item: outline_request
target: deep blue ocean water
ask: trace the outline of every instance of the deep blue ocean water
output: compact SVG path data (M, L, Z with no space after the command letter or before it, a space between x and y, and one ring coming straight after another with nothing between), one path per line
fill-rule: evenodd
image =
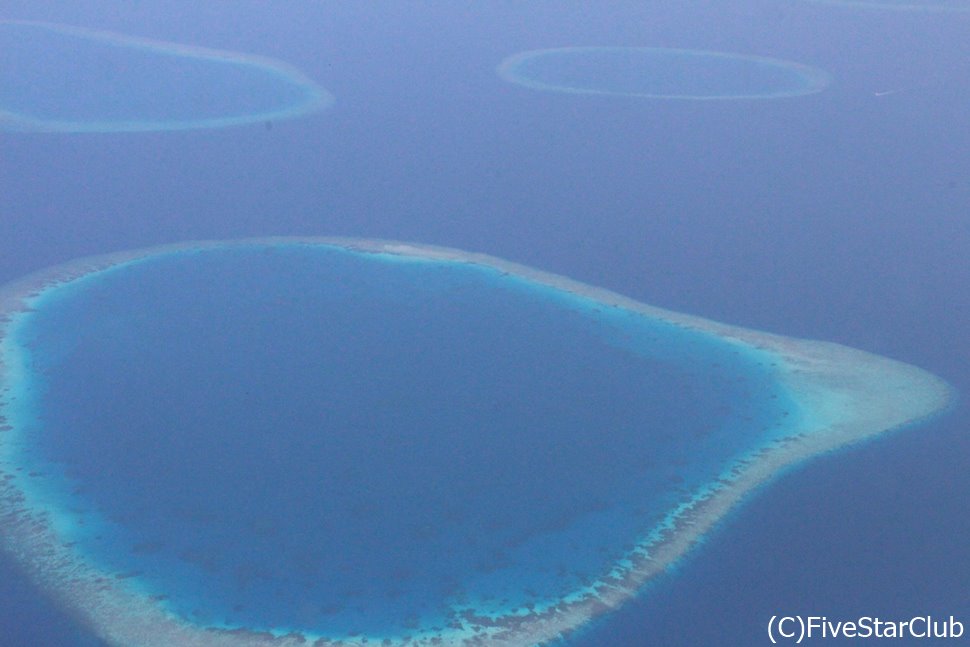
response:
M5 280L78 256L191 238L316 233L406 239L484 251L613 289L650 303L773 332L832 340L918 364L966 391L970 297L967 156L966 16L886 13L811 3L766 1L670 7L667 3L618 3L606 10L559 3L492 3L478 7L323 4L268 10L260 4L145 3L123 9L98 3L6 2L4 16L55 21L278 57L297 66L337 96L337 105L314 118L220 131L140 135L0 135L0 276ZM964 540L970 521L962 502L970 488L966 407L926 425L814 461L760 490L673 573L619 613L600 622L583 638L589 645L766 644L765 624L772 613L825 613L831 616L945 614L967 609L970 559ZM707 105L582 98L536 93L504 84L493 73L501 59L524 49L601 44L691 47L775 56L819 66L834 76L824 93L790 100ZM8 563L0 570L0 645L85 645L97 642L55 609Z

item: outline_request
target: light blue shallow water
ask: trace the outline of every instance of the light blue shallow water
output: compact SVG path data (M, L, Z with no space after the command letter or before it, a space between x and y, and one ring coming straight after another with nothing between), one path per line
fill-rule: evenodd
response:
M239 54L209 50L50 23L0 21L0 47L5 52L0 68L0 128L19 130L53 130L94 132L180 129L217 126L290 116L321 108L332 101L327 93L297 72L277 62Z
M663 98L719 99L784 97L816 92L828 84L828 76L823 71L792 62L720 52L680 49L641 47L569 47L523 52L507 59L500 67L500 72L506 79L538 89L585 93Z
M77 524L77 549L190 620L201 624L317 630L329 634L404 634L418 628L445 627L457 605L495 612L553 601L600 576L685 495L715 478L727 460L758 444L785 420L788 402L773 384L771 368L721 342L487 269L454 262L413 262L333 248L292 245L237 247L157 256L49 292L19 329L17 340L34 360L38 420L21 459L37 490L52 493Z

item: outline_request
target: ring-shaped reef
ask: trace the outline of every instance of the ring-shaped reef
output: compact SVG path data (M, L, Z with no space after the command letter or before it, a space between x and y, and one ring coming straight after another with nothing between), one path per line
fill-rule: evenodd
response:
M966 0L924 0L920 1L908 0L808 0L819 4L836 5L852 8L857 8L892 11L936 13L965 12L970 11L970 3Z
M823 452L925 419L946 406L950 386L918 368L834 344L785 338L651 307L611 292L499 259L456 250L375 240L290 238L190 243L84 259L37 273L0 290L0 545L47 591L112 645L140 646L534 645L556 640L629 599L693 547L742 498L781 470Z
M819 92L830 83L829 74L817 68L794 62L765 57L699 50L647 47L568 47L525 51L505 59L498 67L499 76L507 81L534 89L579 94L623 96L657 99L702 100L767 99L798 96Z
M223 127L297 117L326 108L334 101L330 94L293 67L271 58L185 45L48 22L2 20L0 30L0 130L38 132L117 132L162 131Z

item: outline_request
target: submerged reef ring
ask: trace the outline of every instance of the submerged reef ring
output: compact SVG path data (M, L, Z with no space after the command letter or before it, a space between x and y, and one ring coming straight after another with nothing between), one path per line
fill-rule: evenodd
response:
M321 110L334 102L331 95L296 69L280 61L247 54L191 46L48 22L0 20L0 130L33 132L117 132L162 131L223 127L295 117Z
M766 57L699 50L646 47L569 47L526 51L507 58L498 67L498 73L505 80L534 89L579 94L607 95L659 99L700 100L767 99L799 96L819 92L829 84L830 76L820 69L799 63Z
M619 606L693 548L711 528L747 495L785 469L811 457L888 431L919 422L944 409L953 395L948 384L922 369L832 343L791 339L656 308L608 291L479 253L381 240L339 238L262 238L242 241L198 241L84 259L45 270L0 288L0 547L16 559L39 587L75 613L109 644L129 647L508 645L521 647L549 643ZM126 338L149 358L170 357L196 324L234 304L249 300L267 318L239 324L270 348L238 343L230 329L235 310L212 324L232 363L199 379L216 383L216 394L246 372L253 361L259 369L280 364L288 352L294 355L292 367L309 366L310 375L322 374L307 391L298 391L299 376L280 390L270 390L282 380L273 374L266 392L255 391L216 406L240 408L246 444L257 443L265 435L271 455L232 453L232 443L220 437L214 449L194 434L178 436L185 412L198 409L199 401L165 400L166 393L193 375L148 371L158 382L145 386L142 376L121 372L134 385L121 385L112 375L107 384L124 396L149 389L144 401L161 400L161 415L168 414L156 427L135 426L108 399L98 401L96 424L120 424L121 434L108 442L135 443L130 451L147 484L131 484L132 491L145 486L151 506L161 506L168 493L157 489L151 468L166 473L178 461L190 461L190 470L242 471L243 483L260 490L273 484L260 480L259 461L277 462L286 455L273 479L280 475L305 490L286 490L298 503L296 515L338 517L345 501L314 501L315 509L305 509L298 492L331 493L342 481L363 477L369 486L386 488L346 518L360 522L394 512L373 507L386 493L411 489L401 457L418 456L421 464L437 457L422 452L421 435L370 422L374 412L359 406L348 424L306 439L284 435L297 416L282 421L272 412L268 425L250 424L260 416L260 404L296 394L288 405L323 400L326 421L350 388L359 383L381 387L373 400L384 404L403 425L408 415L397 405L412 400L412 391L395 401L394 392L421 378L408 359L402 366L389 361L381 348L367 372L322 363L301 343L289 348L273 324L291 316L300 331L328 330L347 321L355 337L374 310L351 317L361 299L360 285L369 285L403 314L393 327L425 330L428 310L441 319L447 309L479 301L484 293L490 300L475 316L512 294L553 304L556 317L573 317L585 331L606 321L596 352L610 352L608 365L619 367L638 353L658 351L664 372L656 382L637 382L628 394L637 400L674 377L682 368L676 346L695 343L708 357L737 358L731 371L755 364L759 382L712 368L703 385L728 384L726 392L759 391L751 396L784 403L784 411L771 409L771 424L743 409L735 418L743 425L726 427L731 433L752 433L752 443L700 467L702 481L684 480L685 473L658 466L672 497L661 496L659 512L603 568L571 585L529 596L531 601L486 598L482 585L520 550L566 532L566 555L583 549L569 545L576 519L548 518L536 534L502 534L508 554L497 556L466 581L451 586L435 603L435 619L414 618L401 630L356 625L341 630L328 623L344 609L314 609L306 622L300 612L277 624L226 621L226 616L186 611L177 602L180 591L152 589L153 574L145 557L145 571L109 568L88 548L105 525L76 509L106 502L86 492L98 486L79 479L34 436L46 436L45 423L66 413L72 432L85 422L76 416L78 400L38 411L37 404L57 389L58 367L85 356L78 364L93 380L105 366L91 366L81 347L88 339ZM267 536L286 545L287 534L304 540L297 556L301 578L296 580L299 601L312 605L305 592L339 577L326 569L312 570L313 561L327 564L341 527L323 526L321 534L306 536L298 519L286 517L286 523L261 526L254 517L241 552L276 551L277 544L262 543ZM507 403L491 398L466 401L466 409L509 409L514 415L475 431L474 436L495 436L497 442L512 449L502 456L512 460L555 453L554 465L573 448L522 438L515 418L528 415L535 403L517 400L514 388ZM470 339L480 340L483 328L462 329L458 337L441 337L434 331L397 357L431 359L421 367L447 370L447 362ZM306 282L269 295L246 274L238 283L230 283L243 268L281 268L279 275L296 283L291 262L311 259ZM676 427L676 416L631 429L623 442L644 436L687 436L687 448L701 454L710 443L709 430ZM337 265L351 278L363 272L365 281L335 288L338 299L309 311L307 287ZM416 430L436 435L452 462L463 441L452 438L452 429L438 404L417 419ZM257 567L230 570L229 578L241 588L259 588L268 599L280 596L279 581ZM216 526L216 534L224 535L218 509L178 510L177 536ZM193 548L173 547L180 559L199 565L205 579L214 582L227 570L220 557ZM317 458L364 436L382 449L361 445L355 459L314 473ZM507 327L515 317L531 312L527 329L545 331L554 319L538 317L535 310L503 311L494 320L499 335L514 337L521 330ZM630 429L630 418L597 421L591 437L597 441L578 448L578 454L596 453L607 436ZM167 335L164 324L177 314L166 295L178 297L199 288L194 308L214 303L214 310L191 310ZM111 295L126 290L155 286L148 292L148 306L129 311ZM90 321L69 319L64 332L57 313L71 313L72 299L88 294ZM592 505L579 527L613 519L612 502ZM368 473L367 453L389 455L390 479ZM175 463L155 465L164 456L159 443L174 435L181 453ZM554 381L553 395L569 389L576 374L542 373L542 382ZM144 556L165 552L164 542L139 542L133 551L135 564ZM210 277L197 285L170 276L188 265ZM347 607L384 603L353 590L346 592ZM190 347L189 354L203 356L188 366L204 369L211 366L209 349ZM643 324L655 347L628 346ZM492 531L476 525L488 510L472 507L470 527L483 536ZM417 295L441 300L412 302L399 288L419 284ZM514 506L514 492L497 506L493 520ZM204 418L199 436L216 436L214 419ZM440 528L416 527L416 536L431 541ZM454 471L462 477L475 455L464 455ZM484 461L491 479L508 466ZM278 444L299 442L292 454L276 453ZM307 465L293 459L323 446ZM385 544L362 546L364 561ZM387 319L370 324L378 336L386 332ZM352 342L345 337L323 340L337 348ZM244 493L228 488L228 500L247 500ZM688 406L705 401L703 392L685 400ZM631 483L646 483L642 465ZM565 411L572 414L589 407L590 401ZM119 534L108 552L128 541ZM449 395L467 396L465 383ZM76 439L82 448L92 443L87 435ZM395 579L407 591L408 573ZM407 563L408 554L395 554L395 563ZM119 517L117 523L128 531L135 527ZM464 513L440 509L441 518ZM596 359L579 348L579 360ZM406 275L388 288L388 278ZM315 479L332 477L325 488ZM551 362L547 348L537 356ZM213 463L199 461L214 452ZM429 419L442 427L428 430Z
M943 13L952 12L970 12L970 2L966 0L924 0L920 1L904 0L808 0L813 3L832 5L837 5L852 8L908 12Z

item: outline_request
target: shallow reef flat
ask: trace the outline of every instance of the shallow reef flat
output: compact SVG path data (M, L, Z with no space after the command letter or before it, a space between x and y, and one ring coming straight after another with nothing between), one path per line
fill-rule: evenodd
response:
M199 47L56 23L0 19L0 47L6 53L0 67L0 130L19 132L93 133L168 131L224 127L300 117L329 107L335 98L298 70L281 61L255 55Z
M767 57L712 51L647 47L563 47L520 52L505 59L497 68L498 75L506 81L535 90L575 94L665 100L709 101L778 99L802 96L822 91L831 81L826 71L809 65Z
M950 385L917 367L835 344L795 339L735 327L646 305L618 294L493 257L451 249L389 241L308 237L191 242L83 259L34 274L0 289L0 539L2 545L52 597L76 614L110 644L150 647L171 645L244 647L250 646L475 645L525 646L549 642L580 628L591 619L618 607L693 548L739 501L783 471L811 457L909 425L914 425L945 409L953 394ZM479 266L528 283L595 303L598 308L623 311L709 337L741 351L769 357L779 385L797 406L782 428L739 457L733 457L701 487L693 488L607 571L571 592L524 609L518 606L503 613L469 604L453 606L448 626L421 627L405 635L363 631L350 635L330 635L306 629L230 627L194 622L174 612L157 596L144 592L137 575L108 573L96 568L67 538L64 511L33 489L15 450L32 412L22 410L29 369L13 338L23 315L29 314L49 292L83 278L116 271L165 254L190 254L244 246L295 246L337 248L390 261L452 263Z

